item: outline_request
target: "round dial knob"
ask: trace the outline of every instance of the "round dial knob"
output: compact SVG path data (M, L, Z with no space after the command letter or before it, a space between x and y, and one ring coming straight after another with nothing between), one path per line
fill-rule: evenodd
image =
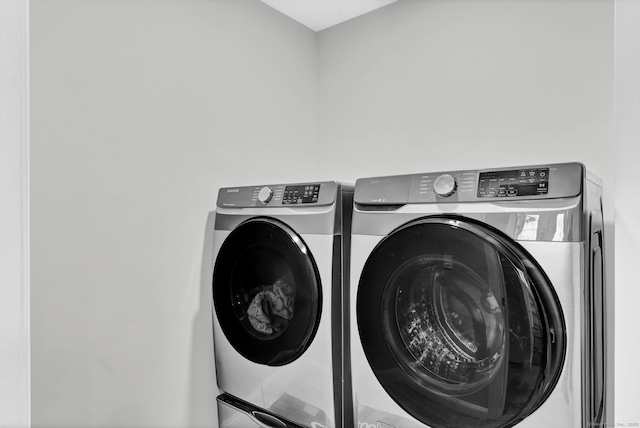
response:
M452 175L448 174L443 174L436 178L433 185L434 190L436 194L442 197L446 197L452 195L455 191L457 186L456 179Z
M272 199L273 195L273 190L270 188L265 186L261 188L258 194L258 200L264 204L266 204Z

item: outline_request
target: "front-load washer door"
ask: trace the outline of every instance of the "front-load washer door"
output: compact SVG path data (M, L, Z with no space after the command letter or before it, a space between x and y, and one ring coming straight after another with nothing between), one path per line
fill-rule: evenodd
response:
M514 425L539 407L555 386L564 360L566 339L562 312L551 284L538 265L523 248L500 232L480 222L456 216L433 216L413 221L392 232L375 248L364 266L359 283L356 306L358 327L364 352L377 379L392 399L411 416L430 427L506 427Z
M230 343L240 355L255 363L272 366L281 366L296 360L308 347L313 339L319 322L322 297L320 279L314 259L303 239L284 223L268 218L253 218L242 223L231 232L221 247L215 262L213 278L213 297L215 312L222 330Z

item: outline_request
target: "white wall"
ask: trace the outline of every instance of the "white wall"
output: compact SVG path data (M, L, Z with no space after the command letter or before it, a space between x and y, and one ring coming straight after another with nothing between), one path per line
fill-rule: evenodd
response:
M640 299L640 291L637 268L640 251L640 224L638 220L640 209L640 200L637 196L637 173L640 156L640 80L640 25L640 3L635 0L616 0L615 58L616 100L616 231L616 344L615 366L616 370L616 422L627 426L640 423L637 387L640 382L640 368L637 357L640 352L640 345L638 341L638 303Z
M220 186L300 179L316 168L316 62L314 33L256 0L31 0L32 201L32 268L33 426L163 427L215 426L215 392L211 334L210 290L200 282L205 229Z
M20 0L0 0L0 244L0 427L27 427L30 421L29 308L29 143L28 100L28 4Z
M362 17L319 33L320 97L320 140L330 148L338 149L338 157L330 150L323 151L331 172L349 171L349 177L426 171L453 168L472 168L566 161L582 161L606 182L607 189L612 189L614 157L610 149L613 138L613 2L609 0L571 0L551 1L529 0L403 0ZM608 220L612 222L613 192L608 192Z
M609 284L613 285L613 217L615 169L613 103L613 0L404 0L316 34L255 0L31 0L32 136L32 223L33 426L215 426L209 291L210 250L203 236L210 231L217 187L228 185L343 178L436 170L581 160L604 180Z

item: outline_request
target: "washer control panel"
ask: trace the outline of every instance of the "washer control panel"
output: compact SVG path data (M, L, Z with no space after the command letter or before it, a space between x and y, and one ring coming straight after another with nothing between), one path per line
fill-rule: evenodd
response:
M521 169L481 172L480 171L479 175L477 196L482 198L544 195L548 194L549 186L549 168L527 168Z
M359 179L356 184L354 198L355 203L370 205L392 205L432 203L486 202L493 200L524 200L562 198L578 196L582 190L582 184L587 172L581 163L565 163L523 167L454 171L368 178Z
M217 207L236 207L240 208L259 207L307 206L329 205L334 202L337 189L337 182L315 182L311 183L279 184L256 186L226 187L219 190L217 202Z

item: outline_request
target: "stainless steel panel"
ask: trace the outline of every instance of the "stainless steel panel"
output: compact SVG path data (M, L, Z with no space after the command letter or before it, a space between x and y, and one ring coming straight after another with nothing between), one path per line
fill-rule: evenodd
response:
M395 211L363 209L362 205L354 208L352 233L367 235L387 235L400 226L412 220L431 215L451 214L473 218L484 222L500 230L513 240L520 241L537 241L578 242L584 240L583 214L581 197L574 198L546 200L535 203L510 201L501 203L432 204L406 205L399 207Z
M266 217L275 218L283 222L300 234L344 234L344 228L343 221L348 213L350 219L353 196L353 185L339 182L326 183L327 189L326 194L332 191L335 203L329 204L291 205L257 206L244 207L240 206L233 206L219 207L216 211L215 230L223 230L230 231L246 220L256 217ZM221 194L227 190L220 189Z
M583 402L589 392L582 381L582 372L589 363L590 356L583 353L584 338L584 318L586 314L584 306L584 292L588 279L584 277L585 249L584 243L565 243L561 244L537 242L520 243L543 268L553 285L563 310L567 337L567 352L561 377L552 393L539 409L519 424L524 428L551 427L562 427L585 428L589 426L582 416Z
M354 197L354 202L365 204L388 205L405 204L409 202L409 192L412 186L413 177L408 174L403 176L395 176L361 179L356 182L356 187L357 191Z
M317 202L294 205L299 208L330 205L334 203L336 199L336 190L338 186L338 182L309 182L307 183L297 183L245 186L221 188L218 193L217 206L221 208L231 207L242 208L258 207L263 208L272 208L286 206L283 202L284 193L287 186L305 186L319 185L320 189L318 193L318 198ZM272 193L268 202L262 202L260 196L260 191L264 188L269 189Z
M431 172L427 173L395 176L364 178L358 180L356 184L355 200L356 204L369 205L399 205L409 203L438 203L447 204L465 202L476 202L504 200L523 200L532 201L548 199L575 197L581 193L585 172L584 165L577 163L556 164L472 170ZM480 173L502 173L509 171L526 173L538 169L549 169L547 193L539 195L513 196L504 194L504 197L480 197L478 190ZM437 178L446 175L451 175L458 185L450 196L443 197L438 195L434 190L434 185Z

